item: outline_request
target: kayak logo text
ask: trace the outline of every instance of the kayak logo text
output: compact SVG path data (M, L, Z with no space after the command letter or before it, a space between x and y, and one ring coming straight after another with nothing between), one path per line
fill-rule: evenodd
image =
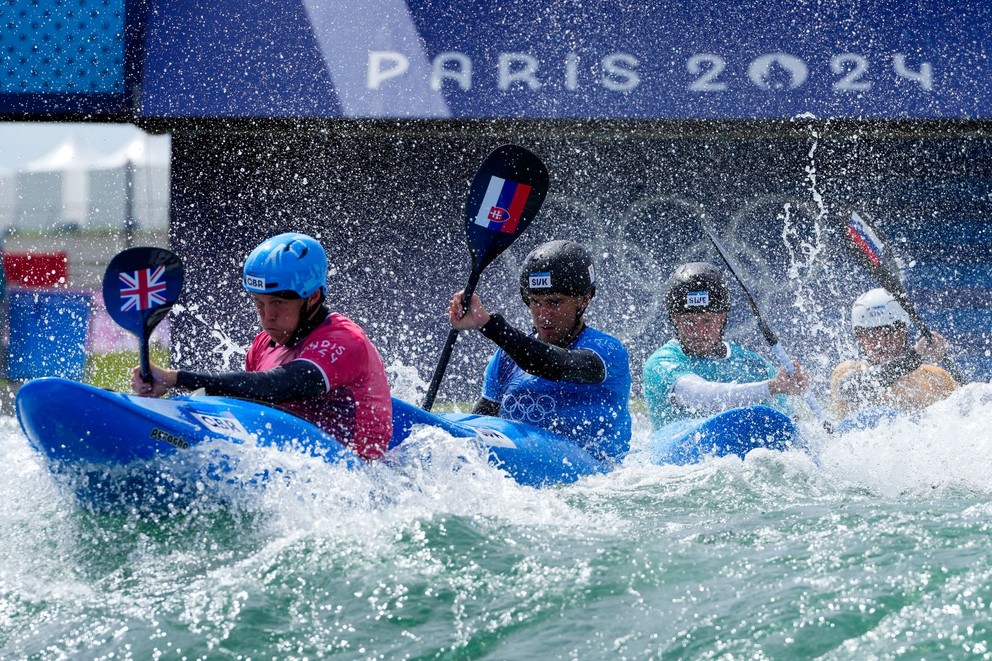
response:
M159 428L153 428L150 433L149 438L162 441L181 449L188 449L190 445L180 437Z
M246 441L252 440L250 434L244 426L236 419L232 417L218 416L195 412L191 414L204 425L208 429L222 435Z

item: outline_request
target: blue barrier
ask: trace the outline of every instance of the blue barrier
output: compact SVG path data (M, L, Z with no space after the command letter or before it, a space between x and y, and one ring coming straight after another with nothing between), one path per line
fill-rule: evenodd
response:
M7 358L7 379L22 380L50 376L81 380L84 373L89 319L92 295L84 292L28 291L9 290L8 295L10 330Z

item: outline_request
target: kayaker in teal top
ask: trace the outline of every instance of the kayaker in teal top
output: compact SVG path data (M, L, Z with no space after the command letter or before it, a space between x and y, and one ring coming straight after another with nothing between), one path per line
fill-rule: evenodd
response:
M767 404L791 414L785 395L801 394L808 388L808 377L800 365L794 361L795 372L791 375L783 369L776 369L768 360L749 350L723 339L730 303L730 294L722 272L710 263L694 262L679 266L669 280L665 306L677 337L657 350L646 362L643 369L644 394L652 426L655 430L677 421L711 415L733 408L758 404Z
M608 465L620 460L629 449L631 426L629 403L631 380L628 352L618 339L585 325L584 313L595 293L595 268L588 250L572 241L552 241L537 247L525 259L520 278L520 293L530 312L536 333L529 334L512 327L498 314L489 314L476 294L472 296L470 308L462 314L460 291L449 304L449 321L458 330L477 329L500 347L487 367L482 395L472 412L538 425L568 438Z

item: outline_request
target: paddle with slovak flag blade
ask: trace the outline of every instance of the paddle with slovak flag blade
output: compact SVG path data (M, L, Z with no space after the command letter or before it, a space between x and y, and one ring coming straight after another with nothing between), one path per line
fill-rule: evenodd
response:
M465 211L465 232L472 260L472 267L462 298L462 311L468 308L483 270L521 235L537 214L547 194L549 183L548 171L542 161L530 151L515 145L504 145L492 152L481 165L472 182L467 199ZM457 329L452 328L441 353L422 405L425 410L431 410L458 334Z

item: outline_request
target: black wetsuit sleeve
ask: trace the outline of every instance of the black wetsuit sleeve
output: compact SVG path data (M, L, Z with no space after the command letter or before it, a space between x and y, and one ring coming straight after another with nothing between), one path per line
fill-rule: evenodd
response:
M276 368L255 372L234 372L214 373L179 370L177 374L177 386L191 390L202 388L210 395L233 396L273 403L278 403L315 397L326 392L326 386L322 372L314 363L306 360L295 360Z
M915 350L910 349L901 357L876 366L861 370L855 370L841 378L838 384L840 397L848 401L858 401L868 397L872 397L888 389L899 379L911 373L922 365L922 360Z
M494 342L508 354L520 368L530 374L554 381L565 381L577 383L600 383L606 379L606 367L602 357L588 349L567 349L556 346L529 335L510 326L500 314L493 314L489 322L481 328L482 334Z

